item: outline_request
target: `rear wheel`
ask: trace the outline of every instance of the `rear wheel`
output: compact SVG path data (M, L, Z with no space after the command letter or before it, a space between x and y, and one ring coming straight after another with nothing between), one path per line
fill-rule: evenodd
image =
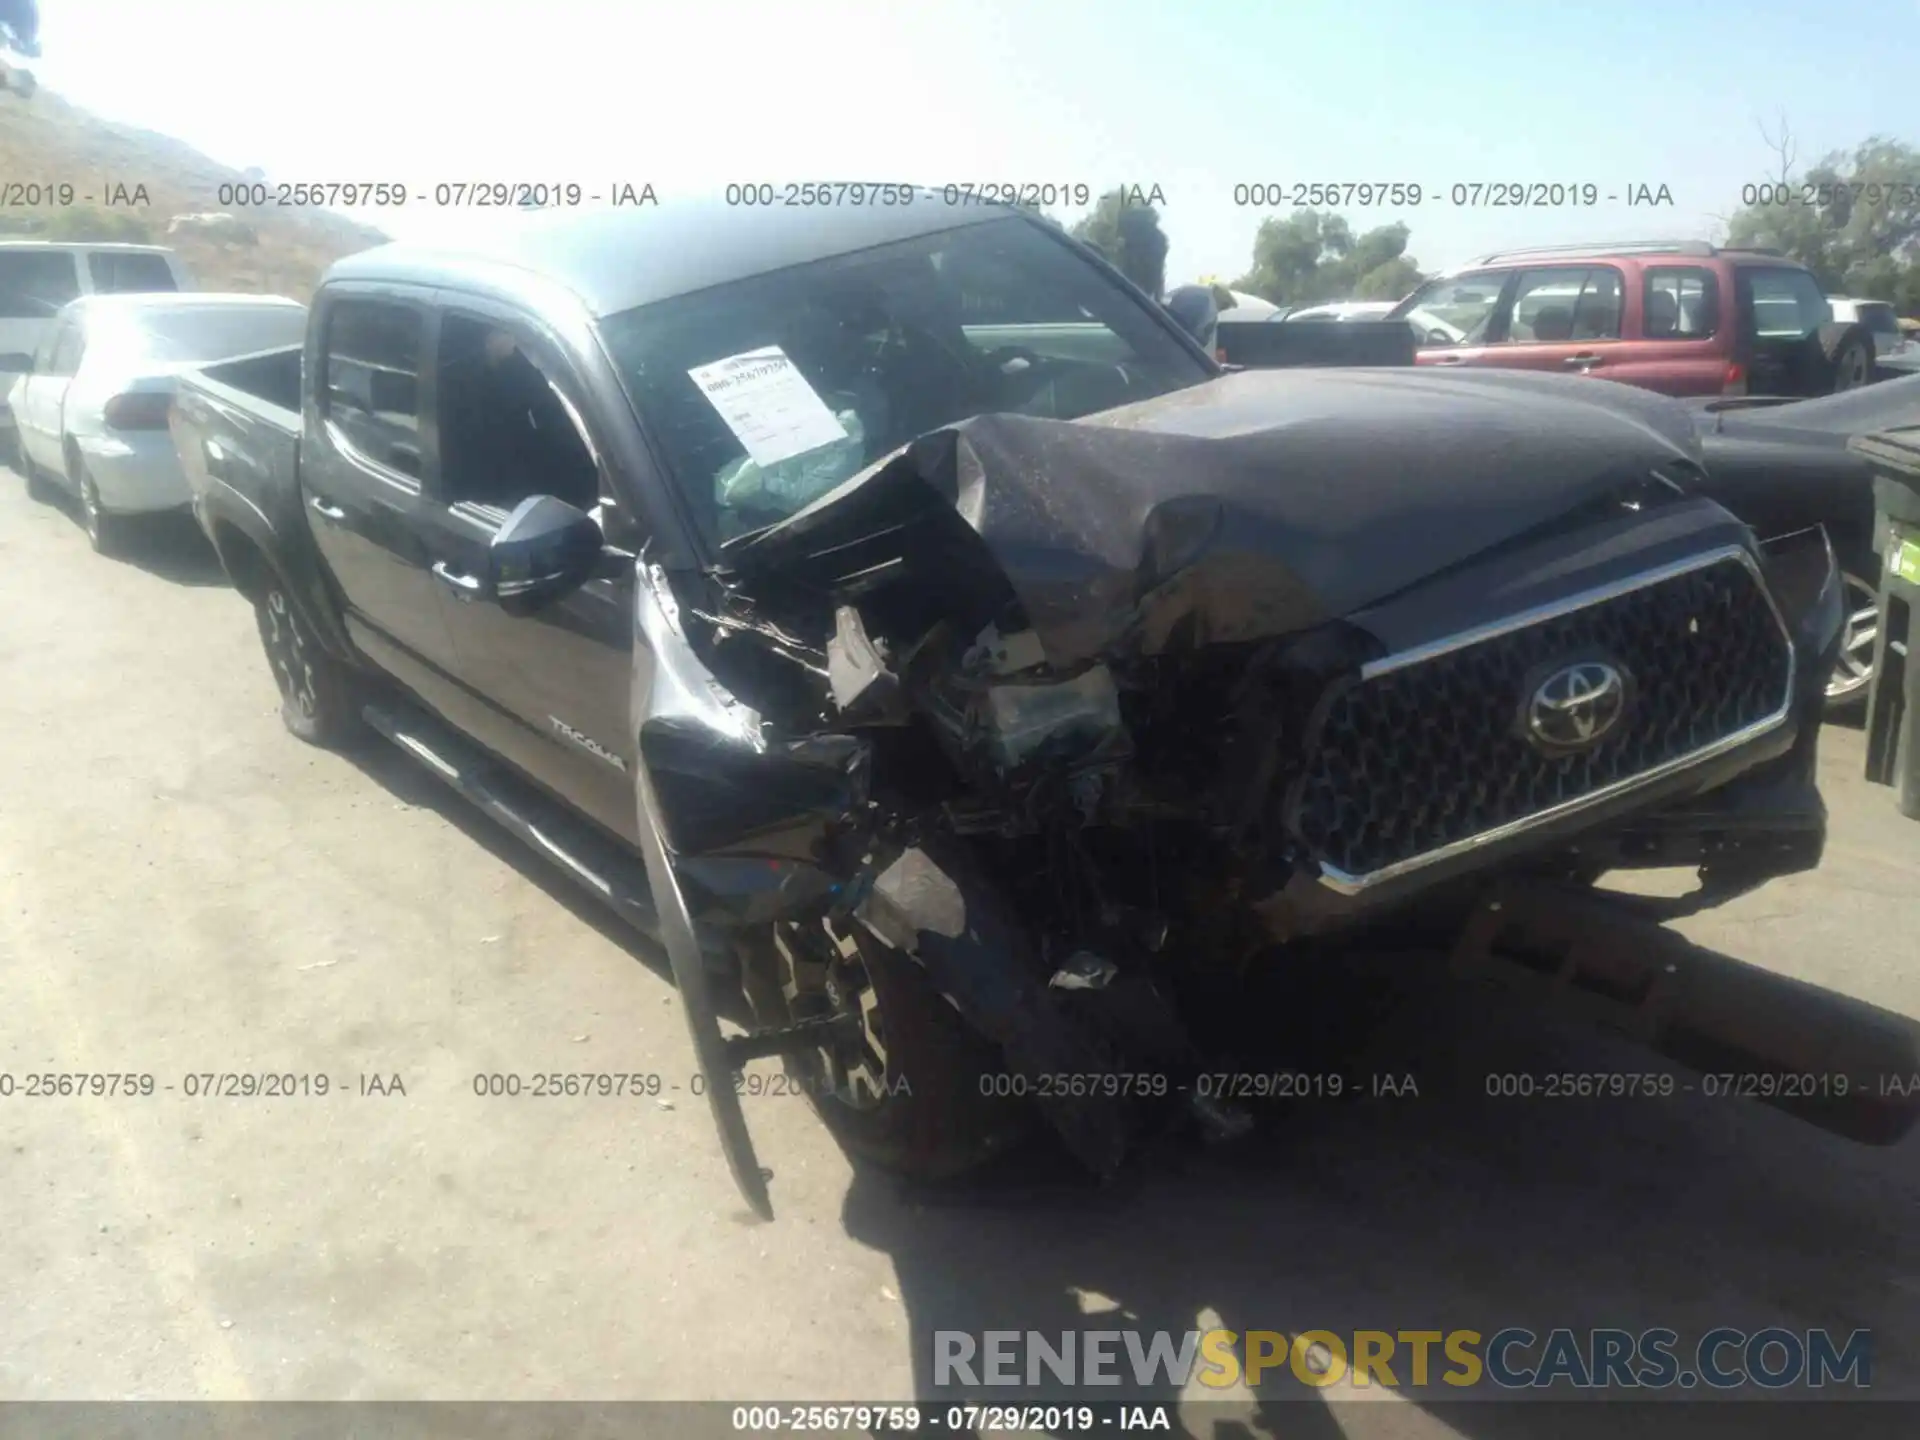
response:
M362 727L358 689L353 672L324 650L305 617L276 578L262 586L255 600L256 618L263 645L282 698L281 715L288 730L309 743L330 747L340 746L355 737Z
M23 443L16 439L16 462L25 482L26 493L31 500L41 504L53 503L55 496L47 475L34 461Z
M93 550L102 555L115 555L121 550L125 537L126 523L123 517L111 515L102 506L96 484L82 461L77 461L76 476L83 527Z
M998 1048L971 1029L935 987L924 968L855 922L816 920L779 923L748 958L750 996L760 1023L773 1025L839 1016L843 1023L836 1037L786 1060L786 1073L849 1152L880 1167L920 1180L948 1180L975 1168L1016 1140L1026 1128L1026 1109L1010 1096L994 1093L1001 1066Z
M1874 348L1871 334L1859 325L1846 325L1821 334L1822 348L1827 360L1830 393L1838 393L1871 383L1874 371Z

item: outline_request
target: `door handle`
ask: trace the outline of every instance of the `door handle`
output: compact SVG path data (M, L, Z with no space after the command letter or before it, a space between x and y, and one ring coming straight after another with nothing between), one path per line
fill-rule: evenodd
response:
M1562 363L1566 368L1589 369L1602 363L1602 357L1592 353L1584 353L1570 356L1565 358Z
M344 509L333 505L318 495L309 497L310 509L325 519L336 522L345 520L346 516Z
M1459 365L1464 363L1463 357L1457 356L1438 356L1431 363L1437 366Z
M432 574L464 599L470 599L478 595L482 587L480 577L452 570L445 561L436 561L431 567Z

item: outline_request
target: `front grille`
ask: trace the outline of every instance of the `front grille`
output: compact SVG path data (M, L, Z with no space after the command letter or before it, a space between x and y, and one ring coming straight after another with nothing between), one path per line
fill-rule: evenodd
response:
M1784 713L1791 687L1792 659L1788 641L1750 566L1732 556L1587 605L1360 679L1332 697L1292 795L1290 826L1322 865L1352 881L1394 870L1673 764ZM1522 713L1544 670L1596 656L1629 676L1629 700L1615 727L1588 750L1553 757L1525 738Z

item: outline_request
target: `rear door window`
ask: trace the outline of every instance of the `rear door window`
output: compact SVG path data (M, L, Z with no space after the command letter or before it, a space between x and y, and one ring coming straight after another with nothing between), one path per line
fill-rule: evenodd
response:
M80 294L75 254L69 251L0 250L0 319L49 319L60 307Z
M1710 338L1718 328L1719 303L1718 278L1712 270L1701 267L1658 266L1647 269L1644 282L1642 336L1649 340L1695 340Z
M61 326L55 340L47 372L49 376L57 378L70 378L76 374L84 351L84 334L81 325L77 321L69 320Z
M174 292L180 288L166 256L150 252L123 252L99 251L86 256L92 292L100 294Z
M1746 271L1746 323L1755 339L1771 341L1797 341L1811 334L1831 320L1831 308L1810 271L1756 267Z
M61 337L61 328L57 326L50 326L42 332L40 341L34 355L33 372L38 375L48 375L52 373L53 356Z
M420 421L419 380L426 333L425 313L394 302L346 299L333 303L327 319L322 396L327 419L353 450L375 463L416 478L420 473Z

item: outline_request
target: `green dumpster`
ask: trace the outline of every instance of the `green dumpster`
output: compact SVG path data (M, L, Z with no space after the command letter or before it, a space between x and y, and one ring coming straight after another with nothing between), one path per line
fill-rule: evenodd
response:
M1883 559L1874 676L1869 693L1867 717L1867 779L1894 787L1899 811L1910 818L1920 819L1920 661L1911 658L1915 611L1920 609L1920 426L1899 428L1857 438L1849 444L1873 467L1876 506L1875 549Z

